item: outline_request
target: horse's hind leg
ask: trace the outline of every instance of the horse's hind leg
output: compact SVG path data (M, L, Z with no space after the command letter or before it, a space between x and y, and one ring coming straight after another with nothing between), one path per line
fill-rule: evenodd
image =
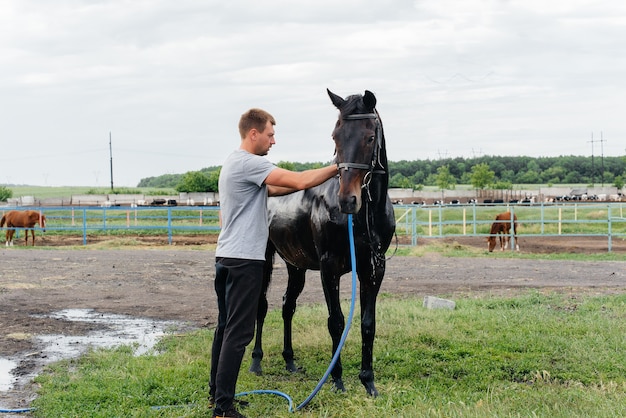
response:
M13 246L13 239L15 232L15 230L13 229L7 229L6 234L6 246Z
M293 317L295 313L297 299L303 290L305 283L305 276L306 270L287 264L288 274L288 284L287 289L283 297L282 313L284 330L284 346L282 355L285 361L285 366L288 371L293 372L299 371L295 363L292 341L293 337L292 330Z
M258 375L262 375L262 369L261 362L263 357L262 342L262 334L265 318L268 310L267 293L272 274L275 251L275 247L268 241L266 252L266 259L263 274L263 278L262 291L259 297L259 300L257 312L256 334L254 347L252 353L252 362L249 371Z

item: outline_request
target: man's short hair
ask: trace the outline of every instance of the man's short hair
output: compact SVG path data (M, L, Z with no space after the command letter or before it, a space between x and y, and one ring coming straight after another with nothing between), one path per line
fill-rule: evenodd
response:
M255 129L260 132L263 132L266 126L268 121L273 125L276 125L276 122L273 116L267 112L261 109L256 108L252 108L243 114L240 119L239 124L239 130L241 138L243 139L251 129Z

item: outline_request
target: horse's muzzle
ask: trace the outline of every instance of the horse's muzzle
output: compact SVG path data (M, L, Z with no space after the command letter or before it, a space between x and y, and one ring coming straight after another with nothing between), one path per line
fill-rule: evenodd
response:
M350 214L356 214L359 212L361 205L361 201L360 196L351 195L345 198L340 197L339 202L340 208L343 213Z

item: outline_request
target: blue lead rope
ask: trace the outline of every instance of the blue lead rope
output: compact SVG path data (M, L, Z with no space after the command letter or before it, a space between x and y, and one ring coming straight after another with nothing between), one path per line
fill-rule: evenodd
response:
M296 410L302 409L315 397L327 379L338 359L350 329L354 313L356 297L357 278L356 271L356 261L354 239L353 231L352 214L348 214L348 231L350 247L352 274L352 279L351 302L347 325L345 327L338 346L328 367L325 373L309 396L299 405L297 406ZM249 392L244 392L234 395L237 397L252 394L272 394L284 397L289 403L289 412L294 412L293 406L293 402L290 396L280 391L268 390L256 390Z

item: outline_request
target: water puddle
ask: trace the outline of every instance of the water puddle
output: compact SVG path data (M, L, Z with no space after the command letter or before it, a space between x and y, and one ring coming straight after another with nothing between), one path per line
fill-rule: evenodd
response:
M8 359L0 358L0 391L5 391L10 390L12 386L15 379L11 374L11 371L17 367L17 363L14 361Z
M145 354L152 349L160 337L169 332L185 328L184 323L172 321L164 321L113 314L103 314L90 309L67 309L45 316L52 318L68 321L79 321L99 325L98 329L90 332L85 335L73 336L59 335L39 335L34 337L39 348L37 355L27 354L28 358L0 358L0 392L10 391L15 385L28 382L46 365L60 360L78 357L91 348L111 348L123 345L132 345L135 349L135 355ZM20 367L20 362L33 359L39 363L39 367L32 374L17 376L13 373Z

